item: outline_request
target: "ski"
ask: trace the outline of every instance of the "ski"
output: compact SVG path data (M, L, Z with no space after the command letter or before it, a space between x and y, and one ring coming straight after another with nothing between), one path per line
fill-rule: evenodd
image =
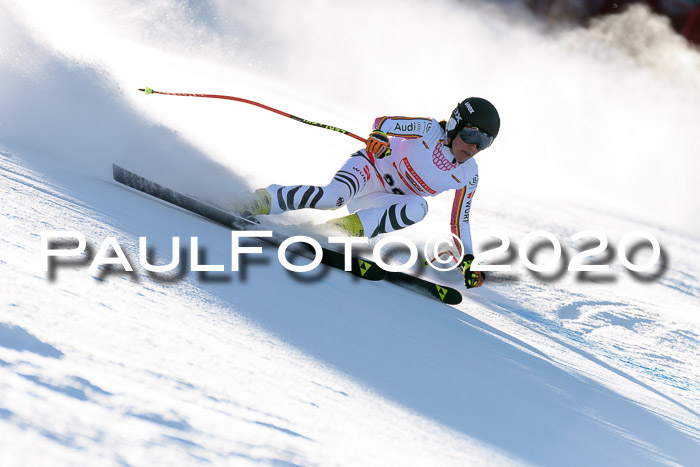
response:
M203 202L191 196L179 193L134 173L113 163L113 177L115 181L149 195L198 215L230 229L239 230L251 230L259 228L259 224L249 219L228 212ZM350 273L365 280L375 281L382 280L387 273L373 262L365 259L353 256ZM333 250L322 248L322 263L334 268L344 271L345 259L344 255ZM300 248L289 248L287 251L313 260L313 253L310 249ZM258 239L274 246L279 246L286 238L278 235Z
M114 164L113 169L113 177L115 181L165 202L176 206L233 230L250 230L259 228L259 224L252 220L228 212L203 202L191 196L179 193ZM395 272L386 272L375 263L363 258L353 256L351 274L366 280L377 281L384 279L396 285L437 300L449 305L456 305L462 302L462 294L456 289L408 274ZM338 252L323 247L322 264L344 271L345 256ZM264 237L259 240L274 246L279 246L286 238L277 234L272 237ZM298 247L287 250L305 258L313 259L313 253L310 249Z
M461 303L463 297L459 291L451 287L443 285L415 276L408 274L396 272L387 272L385 280L399 286L413 291L422 295L436 299L448 305L457 305Z

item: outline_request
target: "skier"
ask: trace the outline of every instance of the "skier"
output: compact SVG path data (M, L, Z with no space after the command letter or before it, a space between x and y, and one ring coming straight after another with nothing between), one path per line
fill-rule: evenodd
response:
M366 236L371 237L405 228L422 220L428 212L427 196L433 196L448 190L456 190L451 213L451 230L462 242L464 249L459 265L467 288L482 286L485 276L481 271L471 271L471 265L474 258L469 223L471 205L478 181L478 168L473 156L491 145L499 130L500 120L497 110L488 100L472 96L458 104L451 114L449 120L440 122L429 118L381 117L375 120L372 131L366 141L366 148L353 153L327 186L298 185L290 186L271 185L256 191L246 198L232 203L235 211L250 216L265 215L306 208L321 209L336 209L346 205L352 214L328 221L327 225L342 231L348 236Z

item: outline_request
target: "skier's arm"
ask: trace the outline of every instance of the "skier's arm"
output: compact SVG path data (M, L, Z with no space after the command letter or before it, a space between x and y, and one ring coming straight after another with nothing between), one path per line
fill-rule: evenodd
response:
M476 187L469 189L469 191L466 186L459 190L456 190L451 217L451 232L460 239L464 247L463 251L458 247L460 249L458 257L462 258L459 262L459 270L463 274L466 288L480 287L483 283L485 279L485 274L480 271L472 271L471 266L474 259L472 242L469 221L472 200Z
M453 203L450 222L451 232L460 239L464 247L463 251L457 244L460 257L466 254L473 254L473 251L469 220L472 200L475 191L475 187L468 190L466 186L455 191L455 197Z
M438 122L430 118L418 118L395 116L377 118L374 123L373 130L379 130L391 137L409 138L421 138L427 136L431 131L435 131L439 126Z
M430 135L435 136L440 130L439 123L433 119L425 118L420 118L400 117L397 116L393 117L380 117L376 119L373 125L373 129L366 141L366 151L378 159L391 155L391 151L390 147L391 143L390 138L397 138L418 140L418 139L427 137Z

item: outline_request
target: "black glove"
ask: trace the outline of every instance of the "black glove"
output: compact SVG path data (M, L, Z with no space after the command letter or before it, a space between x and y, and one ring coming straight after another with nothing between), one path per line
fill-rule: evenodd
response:
M389 147L390 143L387 135L383 132L379 130L374 130L369 136L366 141L366 150L374 155L378 159L391 155L391 150Z
M465 285L467 289L478 287L482 285L486 277L485 273L481 271L471 271L472 261L474 260L474 256L471 254L467 254L461 260L459 268L463 275L465 280Z

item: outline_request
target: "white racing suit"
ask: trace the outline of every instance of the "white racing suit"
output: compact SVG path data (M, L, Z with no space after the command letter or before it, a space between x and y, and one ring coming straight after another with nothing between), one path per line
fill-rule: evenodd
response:
M285 211L305 208L334 209L347 205L349 211L357 213L364 228L365 235L370 237L404 228L422 220L427 215L428 205L424 198L449 190L456 190L450 218L451 232L463 242L464 250L459 254L472 253L472 243L469 225L469 217L472 199L478 183L478 168L473 158L462 164L457 163L446 143L446 133L435 119L399 117L383 117L375 120L374 128L384 132L389 136L391 155L378 160L362 149L351 156L326 186L299 185L291 186L270 185L267 189L271 196L271 214L278 214Z

